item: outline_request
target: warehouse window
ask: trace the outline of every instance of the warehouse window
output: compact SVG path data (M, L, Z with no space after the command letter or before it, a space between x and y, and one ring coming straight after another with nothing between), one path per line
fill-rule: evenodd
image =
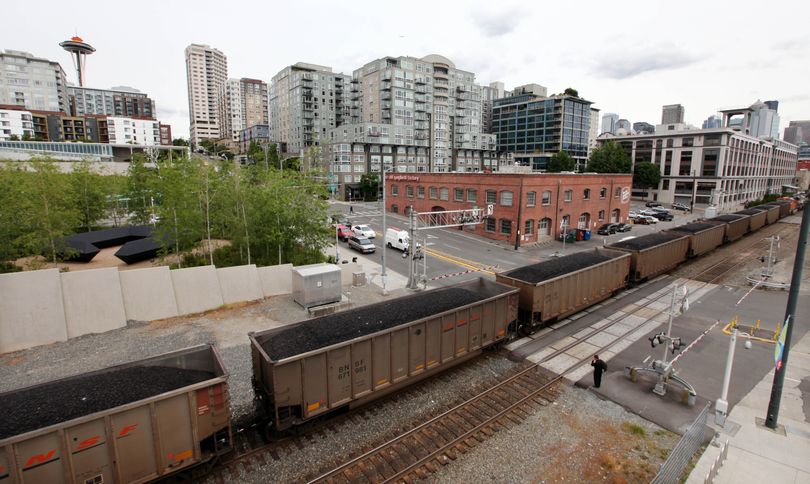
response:
M551 191L548 191L548 190L543 192L542 197L542 205L550 205Z
M467 189L467 201L470 202L476 202L477 200L477 190L475 189Z
M579 216L578 223L578 228L581 229L586 229L589 227L590 221L590 214L586 212L587 213L583 213Z
M600 210L598 213L598 220L600 221L604 221L605 217L605 212L604 210Z
M485 230L488 232L495 232L496 228L496 220L492 217L487 217L485 220Z
M497 195L497 193L493 190L487 190L486 193L486 202L489 203L496 203Z
M391 207L391 212L394 213L398 213L398 205L394 204L392 204Z
M513 198L513 193L510 191L502 191L501 194L501 202L500 202L502 206L512 206Z
M616 187L614 192L614 196L615 198L619 198L621 195L621 187Z
M571 202L573 197L573 190L569 189L564 191L564 201L567 202Z
M606 198L607 190L607 188L606 187L602 187L600 190L600 199L602 199Z
M511 234L512 228L512 221L507 219L501 219L500 222L500 233L503 234Z
M618 223L620 218L620 210L618 209L614 209L611 213L611 217L610 222L613 223Z
M446 187L441 187L440 190L440 199L443 200L448 200L449 198L449 189Z
M429 198L432 199L437 199L438 197L438 191L436 187L429 187Z
M527 193L527 207L534 207L536 204L536 192L532 191Z
M530 219L525 221L525 226L524 235L532 235L534 231L534 221Z
M392 185L391 186L391 195L394 196L398 196L398 185L394 184Z
M590 190L589 188L585 188L583 192L583 199L586 200L590 200Z
M570 227L570 215L565 215L562 217L561 224L561 228L566 228L566 229Z
M417 189L417 197L420 198L424 198L425 196L425 190L424 186L418 186Z
M454 200L460 202L464 201L464 189L462 188L455 188L454 191Z
M413 198L414 194L413 186L409 185L407 185L406 188L406 196L412 198Z

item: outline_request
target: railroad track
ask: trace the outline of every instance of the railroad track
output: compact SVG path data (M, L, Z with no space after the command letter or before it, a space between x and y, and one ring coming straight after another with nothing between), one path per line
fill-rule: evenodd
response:
M705 269L696 275L689 278L700 282L713 283L743 263L749 262L751 258L763 253L768 246L768 241L764 238L760 238L742 247L738 245L742 240L735 242L732 246L735 250L732 255ZM771 232L769 236L782 234L787 228L778 226L780 224L771 224L763 230L774 227L776 228L767 231ZM765 235L759 232L756 234Z

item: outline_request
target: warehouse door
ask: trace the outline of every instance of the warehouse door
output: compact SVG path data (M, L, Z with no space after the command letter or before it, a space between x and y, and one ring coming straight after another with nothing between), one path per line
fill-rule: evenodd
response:
M538 237L549 236L550 234L551 218L544 218L539 221L538 226Z

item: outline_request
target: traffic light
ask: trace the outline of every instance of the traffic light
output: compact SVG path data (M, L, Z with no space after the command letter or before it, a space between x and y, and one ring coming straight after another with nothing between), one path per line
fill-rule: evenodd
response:
M661 331L661 333L652 336L652 337L648 338L651 343L651 347L655 348L658 345L663 343L665 337L665 333Z

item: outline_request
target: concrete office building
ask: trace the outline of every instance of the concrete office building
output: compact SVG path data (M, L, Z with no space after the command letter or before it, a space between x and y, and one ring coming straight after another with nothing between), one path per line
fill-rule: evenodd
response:
M723 125L738 128L745 133L756 138L767 138L778 139L780 118L776 110L769 107L769 105L758 100L749 107L723 110L721 112L723 119ZM772 106L779 106L773 104L775 101L770 101Z
M596 141L600 133L599 131L600 125L599 109L592 107L590 109L589 131L588 142L588 153L587 155L589 159L592 152L597 146Z
M716 115L710 115L702 124L702 129L713 129L718 128L722 126L722 118Z
M662 120L661 124L680 124L684 123L684 119L685 111L684 107L680 104L674 104L672 105L664 105L662 109Z
M289 153L298 155L309 147L318 145L328 138L328 130L348 121L351 76L332 72L331 67L302 63L297 63L283 69L273 77L269 90L269 110L270 139L284 144Z
M218 94L221 87L227 79L227 58L222 52L207 45L191 44L185 50L190 123L190 144L196 148L203 139L215 141L221 138L221 121L219 117Z
M68 98L66 76L64 71L58 62L36 57L29 53L11 50L0 51L0 105L17 105L29 110L38 110L56 112L68 112Z
M783 139L787 142L792 144L799 145L803 143L810 144L810 120L799 120L795 121L791 121L784 131Z
M120 86L107 89L98 89L75 86L68 86L69 108L68 112L73 116L98 115L125 117L134 117L148 119L155 119L156 109L154 101L146 94L128 86Z
M633 163L650 162L660 167L662 176L659 186L648 193L634 192L635 196L645 196L666 204L677 202L705 204L717 203L721 211L735 211L748 201L758 199L767 194L781 193L784 185L792 185L797 163L797 147L779 140L757 138L745 133L743 128L729 126L713 129L697 129L677 123L672 130L659 130L654 134L619 136L604 134L599 137L600 145L610 140L617 142L631 157Z
M618 134L622 129L625 133L630 133L632 128L630 121L626 119L622 118L617 121L615 127L614 133Z
M580 167L584 167L588 158L591 108L592 102L565 94L558 94L546 97L544 88L540 90L533 86L515 88L512 96L495 101L493 111L493 131L497 138L498 153L513 153L517 164L531 167L532 171L545 171L547 163L552 156L560 151L566 151L575 159Z
M635 122L632 126L632 130L637 134L650 134L655 132L655 126L649 123L645 122Z
M18 140L26 139L34 139L35 136L32 113L28 111L3 109L0 109L0 140L8 140L15 136Z
M482 86L482 132L492 134L492 113L493 101L511 95L511 92L505 90L503 82L493 82L486 86Z
M619 119L619 115L614 113L605 113L602 118L601 133L614 133L617 128L617 123Z

